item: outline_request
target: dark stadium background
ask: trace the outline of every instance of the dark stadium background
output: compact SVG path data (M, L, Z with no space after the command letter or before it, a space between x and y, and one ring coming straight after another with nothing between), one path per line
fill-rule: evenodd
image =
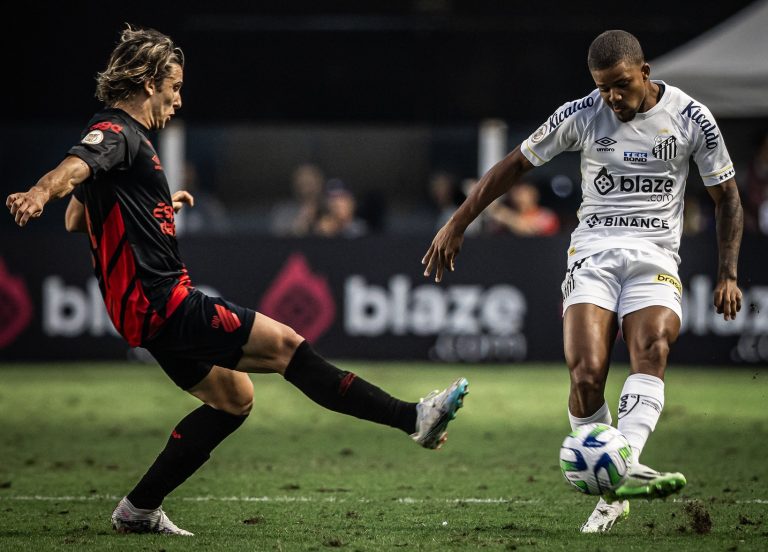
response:
M222 201L233 224L231 236L181 236L182 251L193 263L190 270L231 298L258 307L293 253L302 254L312 269L329 279L337 316L317 345L333 356L350 358L383 357L433 358L436 338L384 332L376 344L348 334L343 317L347 277L359 272L369 284L385 289L393 276L408 275L412 288L422 284L417 260L431 238L432 222L424 218L427 182L432 171L445 168L461 178L477 176L478 126L488 118L507 123L509 149L566 100L581 97L594 88L584 60L590 41L604 29L625 28L638 36L650 61L688 42L748 5L747 1L639 3L411 0L352 2L165 2L34 4L16 6L0 35L4 77L0 97L4 109L0 125L2 195L29 187L46 170L56 164L99 102L93 97L95 72L101 70L124 22L154 27L172 36L188 57L180 116L187 133L187 158L198 167L201 189ZM63 201L48 207L44 217L21 232L8 216L0 217L0 258L5 264L4 283L12 276L25 280L32 306L30 325L0 352L0 357L17 360L51 358L58 349L66 360L84 357L125 358L125 348L115 337L77 333L71 337L46 334L46 278L54 277L84 295L91 266L81 237L62 235ZM557 199L548 188L552 178L563 173L578 185L577 158L565 156L533 174L543 191L543 201L563 216L563 234L551 239L481 238L467 248L465 269L453 281L469 285L515 284L524 291L537 326L528 329L529 351L549 350L525 360L559 359L559 314L556 309L563 248L573 221L579 194ZM328 177L340 177L368 209L386 214L386 221L349 250L343 241L281 240L268 237L265 224L271 203L288 196L291 169L306 160L322 164ZM676 361L765 363L768 344L760 309L766 278L760 258L742 256L741 277L749 298L744 326L722 330L703 309L676 350ZM768 125L764 116L718 120L739 171L747 165ZM711 226L684 243L683 276L707 287L697 276L714 277L716 241ZM378 264L377 248L402 247L389 266ZM689 181L689 193L710 206L694 171ZM748 235L745 251L761 251L765 244L764 236ZM17 316L13 302L7 302L0 318ZM223 277L218 265L224 257L232 263ZM473 254L485 264L470 267ZM322 259L312 258L320 250L329 252ZM688 293L702 306L701 294ZM519 350L506 360L520 360Z
M5 79L2 95L5 122L79 121L95 107L92 77L102 66L123 22L152 26L172 36L183 47L190 63L186 77L184 118L191 122L389 122L472 123L487 117L536 121L568 98L580 97L594 86L585 67L586 50L594 36L606 29L625 28L637 35L651 60L703 33L750 3L744 0L704 3L690 0L649 4L625 3L542 1L535 2L434 0L376 1L358 2L90 2L17 4L1 35Z

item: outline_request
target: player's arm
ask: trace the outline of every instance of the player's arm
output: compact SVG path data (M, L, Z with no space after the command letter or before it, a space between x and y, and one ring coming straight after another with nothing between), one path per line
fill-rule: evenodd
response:
M476 219L489 204L508 191L512 185L534 167L521 152L519 146L489 170L472 189L469 195L444 226L438 231L422 261L425 266L424 276L427 277L435 270L435 281L440 283L446 266L452 272L455 267L455 257L459 253L463 240L464 233L469 224Z
M716 225L718 245L718 269L717 282L714 292L714 305L718 314L723 314L726 320L733 320L741 308L742 294L737 284L737 268L739 252L743 229L743 211L735 178L731 178L720 184L706 187L716 206Z
M65 215L65 227L68 232L87 232L87 223L85 215L85 208L83 203L73 194L67 207Z
M26 225L30 218L37 218L42 214L44 207L48 202L68 195L79 184L88 178L91 173L90 167L81 159L75 156L68 156L54 169L45 175L31 188L26 192L13 193L7 197L6 204L16 223L22 227Z

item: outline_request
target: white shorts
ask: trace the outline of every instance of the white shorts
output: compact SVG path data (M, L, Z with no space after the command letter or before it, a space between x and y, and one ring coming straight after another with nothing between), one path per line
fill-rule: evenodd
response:
M617 249L609 249L570 263L561 287L563 299L563 314L572 304L589 303L617 313L620 323L624 316L632 312L651 306L664 306L674 311L682 322L682 289L675 260L670 256L639 250Z

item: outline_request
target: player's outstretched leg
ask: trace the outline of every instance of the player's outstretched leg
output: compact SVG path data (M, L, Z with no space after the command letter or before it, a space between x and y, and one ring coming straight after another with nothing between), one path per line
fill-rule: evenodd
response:
M601 497L591 515L579 530L583 533L600 533L609 531L617 522L624 520L629 516L630 505L628 500L619 500L610 502Z
M296 349L284 373L285 378L316 403L328 409L351 416L400 429L413 437L415 441L426 448L437 449L445 439L446 426L455 416L456 412L463 404L463 398L467 393L468 382L462 377L441 393L433 393L419 403L401 401L351 372L340 370L318 355L306 341L302 341Z
M111 519L113 529L120 533L156 533L183 536L194 536L194 534L178 527L171 521L160 507L153 509L141 509L134 506L126 496L119 503L112 514Z

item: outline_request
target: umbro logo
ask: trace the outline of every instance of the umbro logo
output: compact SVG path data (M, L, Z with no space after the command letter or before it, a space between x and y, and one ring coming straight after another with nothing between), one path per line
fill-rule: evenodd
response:
M595 149L599 152L612 152L616 150L610 146L617 144L617 141L607 136L605 136L597 140L595 140L595 144L602 147L598 147Z
M617 141L611 138L606 136L599 139L594 142L605 147L613 145L617 143Z

